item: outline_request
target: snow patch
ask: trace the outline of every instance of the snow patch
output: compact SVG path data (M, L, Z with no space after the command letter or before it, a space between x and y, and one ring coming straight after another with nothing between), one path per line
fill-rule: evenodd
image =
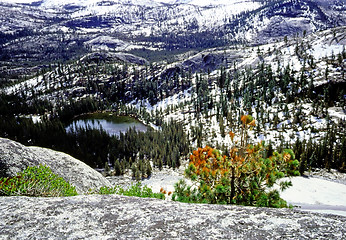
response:
M316 44L318 45L314 45L311 53L314 57L316 59L320 59L324 57L332 56L333 54L336 55L342 52L345 46L346 45L332 45L320 44Z

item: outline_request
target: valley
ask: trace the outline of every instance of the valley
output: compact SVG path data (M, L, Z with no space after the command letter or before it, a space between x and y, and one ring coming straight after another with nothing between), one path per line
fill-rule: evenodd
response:
M184 168L192 151L207 145L220 150L224 156L229 155L230 148L243 141L241 117L251 115L256 122L248 131L248 143L263 142L268 153L292 149L299 164L300 175L319 168L346 172L346 80L345 75L346 47L345 1L258 0L222 1L99 1L19 1L1 0L0 7L0 137L9 138L27 145L35 145L50 148L68 153L95 168L103 170L106 175L126 176L135 180L149 181L153 171ZM109 134L106 128L94 129L78 123L72 131L68 130L69 124L77 116L96 112L118 116L132 116L149 128L145 131L132 129L118 134Z

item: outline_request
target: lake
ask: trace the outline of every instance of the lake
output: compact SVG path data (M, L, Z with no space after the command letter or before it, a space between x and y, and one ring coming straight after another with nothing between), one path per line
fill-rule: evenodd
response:
M113 135L119 136L121 132L125 133L129 128L134 128L138 131L142 131L143 132L147 131L147 126L135 119L131 117L127 116L120 116L114 115L110 113L96 113L92 114L89 114L81 116L75 119L66 127L66 131L70 131L77 128L84 127L84 128L88 127L94 129L102 129L106 131L109 135Z

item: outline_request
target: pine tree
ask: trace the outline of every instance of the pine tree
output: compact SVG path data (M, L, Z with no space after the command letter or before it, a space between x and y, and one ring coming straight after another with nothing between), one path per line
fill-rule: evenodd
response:
M122 168L118 159L114 162L114 172L116 176L118 176L122 174Z
M132 174L132 178L135 178L136 177L136 173L138 170L138 168L136 164L134 162L131 167Z
M222 115L219 119L219 126L221 135L224 139L225 135L225 128L223 118L223 117Z
M106 161L105 165L104 173L107 177L110 173L110 168L107 162Z
M152 173L152 168L150 162L148 161L146 165L146 174L147 178L151 177Z
M141 179L141 172L137 167L135 171L135 176L134 177L136 181L140 181Z

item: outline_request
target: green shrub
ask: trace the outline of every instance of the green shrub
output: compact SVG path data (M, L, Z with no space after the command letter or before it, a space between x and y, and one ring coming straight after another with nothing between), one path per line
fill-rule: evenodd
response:
M109 187L105 186L96 191L92 191L89 193L94 194L117 194L127 196L133 196L145 198L150 198L165 199L165 195L162 192L158 193L154 193L151 188L150 189L147 185L143 185L139 182L135 184L132 184L129 188L125 189L119 186L111 187Z
M289 151L285 150L281 153L274 152L272 156L265 158L266 149L262 142L254 146L250 144L241 156L241 150L234 148L231 149L229 156L222 156L219 151L210 147L200 148L194 152L190 157L190 162L185 171L185 175L194 182L194 187L188 185L182 180L176 183L174 192L171 200L185 202L221 204L235 204L268 207L287 207L287 203L279 197L279 191L273 191L267 192L277 181L277 180L286 176L292 176L299 175L298 169L299 163ZM281 191L291 186L291 181L284 181L279 184Z
M192 186L187 185L186 181L183 179L182 179L174 185L175 189L175 190L172 195L172 200L174 201L178 201L188 203L208 203L208 202L202 195L198 190L197 188L193 188Z
M71 185L62 178L53 173L50 168L44 165L29 167L21 172L19 172L16 177L0 178L0 196L19 196L48 197L69 196L73 196L77 195L75 187Z
M246 115L241 118L243 128L242 129L240 147L236 143L229 151L228 156L222 155L220 151L208 146L195 150L190 156L189 166L185 169L185 175L194 182L194 187L189 186L183 181L178 182L175 186L175 191L172 196L172 200L187 202L219 204L235 204L268 207L287 207L287 203L279 197L279 192L275 190L267 192L281 177L299 175L299 161L295 159L293 151L289 149L284 150L282 153L274 152L269 156L267 156L269 151L263 142L253 145L247 143L248 133L246 131L255 125L255 121L250 115ZM292 185L290 180L279 183L282 191ZM230 136L233 142L235 134L230 131Z

